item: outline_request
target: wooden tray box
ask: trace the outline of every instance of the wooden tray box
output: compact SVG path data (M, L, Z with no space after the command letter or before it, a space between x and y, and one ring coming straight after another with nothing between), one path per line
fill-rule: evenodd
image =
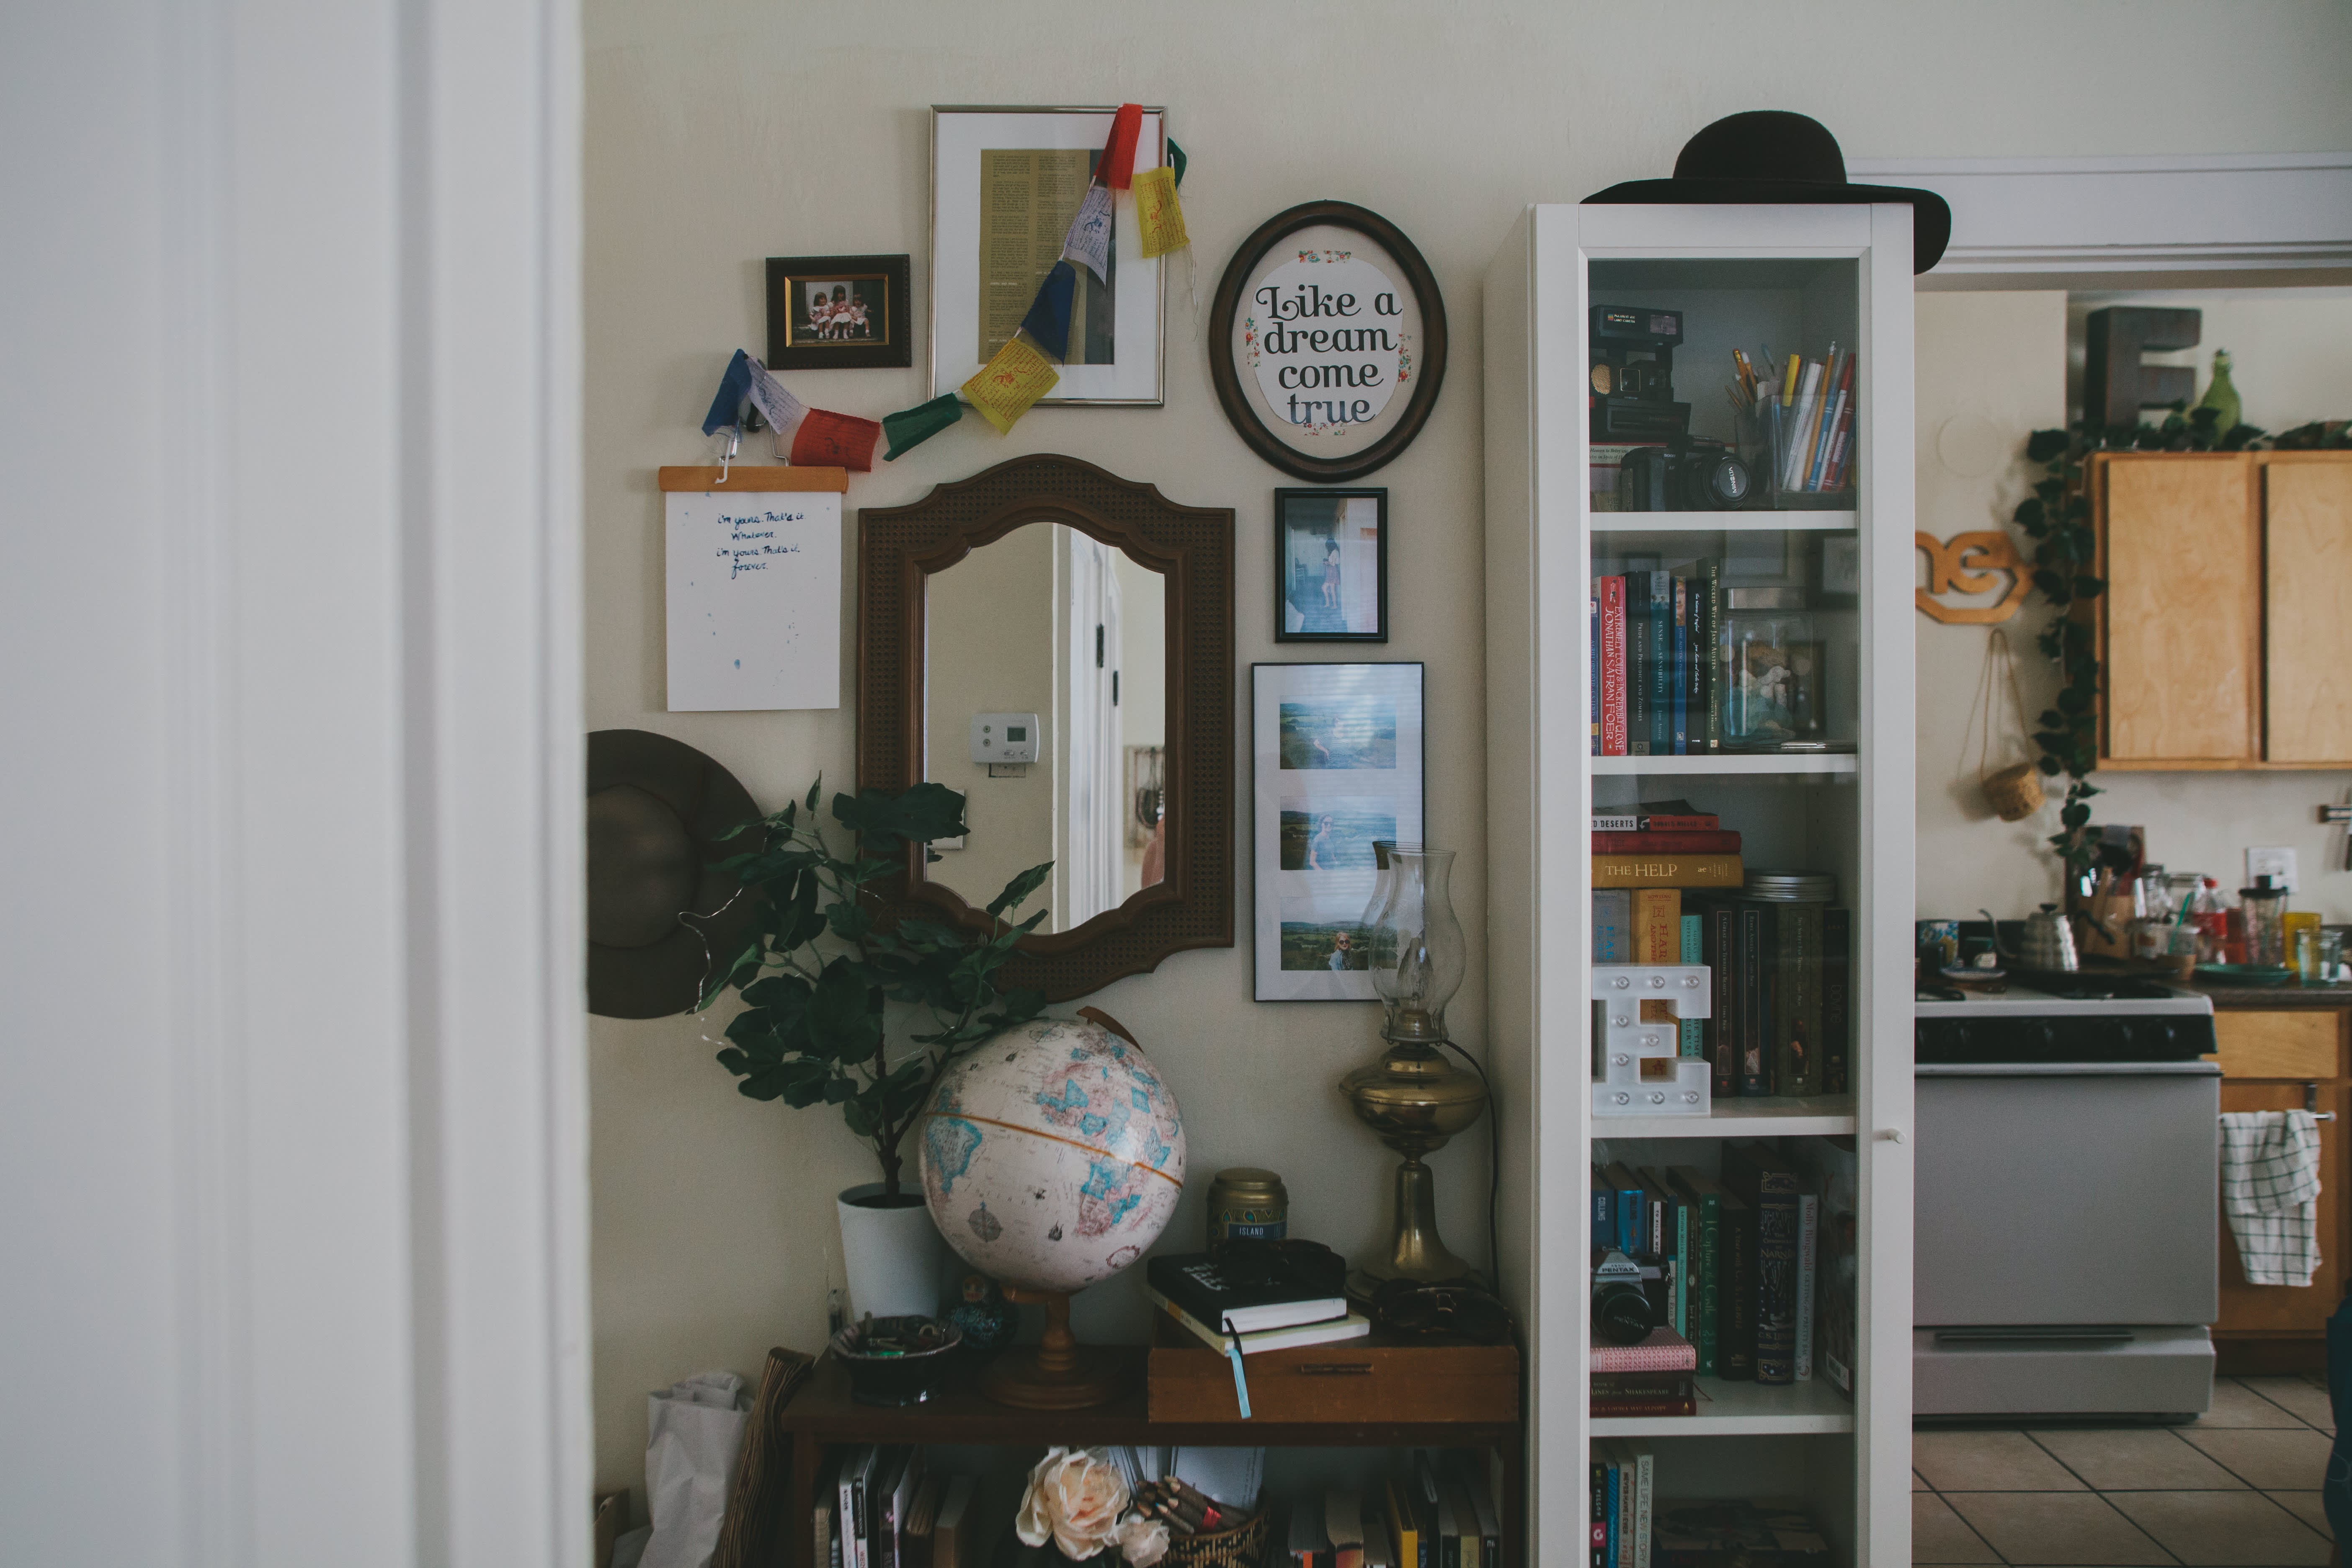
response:
M1516 1421L1519 1415L1520 1374L1517 1352L1514 1346L1424 1345L1395 1342L1376 1332L1366 1339L1251 1354L1244 1363L1254 1422L1398 1423ZM1151 1421L1241 1422L1230 1360L1183 1334L1184 1343L1171 1342L1182 1331L1162 1330L1150 1352L1147 1406Z

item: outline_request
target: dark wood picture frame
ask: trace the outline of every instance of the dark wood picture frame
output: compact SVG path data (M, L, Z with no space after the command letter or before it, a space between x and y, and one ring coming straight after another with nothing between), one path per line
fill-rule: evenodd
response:
M1166 575L1165 878L1070 931L1027 936L1004 973L1004 984L1035 989L1055 1002L1087 994L1124 975L1149 972L1181 949L1234 946L1234 511L1171 503L1151 485L1130 482L1068 456L1037 455L1012 459L903 507L858 510L858 785L899 792L924 779L926 578L1021 525L1060 521ZM911 916L986 931L992 920L952 889L924 878L920 847L910 847L901 866L877 886L887 918Z
M1447 361L1448 331L1443 300L1433 272L1414 244L1391 222L1355 204L1326 199L1293 207L1268 220L1244 241L1226 268L1213 300L1209 327L1212 381L1223 413L1245 443L1267 462L1296 478L1318 483L1346 483L1376 470L1401 454L1422 431L1442 386ZM1421 314L1423 340L1418 383L1394 428L1370 447L1342 458L1318 458L1295 449L1256 415L1242 384L1232 348L1233 326L1243 289L1266 255L1288 236L1318 224L1354 229L1387 251L1404 273Z
M910 257L895 255L767 258L765 277L768 320L768 367L774 372L845 368L907 368L912 365L912 348L917 330L911 308ZM880 341L793 342L793 328L797 317L792 295L795 282L865 279L882 279L886 303L885 333Z
M1274 492L1274 639L1278 643L1376 645L1389 641L1388 529L1388 490L1384 488L1318 487L1312 488L1277 488ZM1370 498L1377 504L1377 627L1371 632L1286 630L1287 582L1290 577L1288 550L1290 525L1286 515L1292 503L1301 500L1340 500Z

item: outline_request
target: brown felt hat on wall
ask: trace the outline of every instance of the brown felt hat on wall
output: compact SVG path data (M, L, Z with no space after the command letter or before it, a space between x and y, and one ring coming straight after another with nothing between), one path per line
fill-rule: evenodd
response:
M1848 184L1841 151L1830 131L1810 117L1788 111L1759 110L1732 115L1710 124L1689 140L1677 159L1673 178L1623 182L1585 198L1587 204L1872 203L1902 201L1914 206L1914 274L1928 271L1942 257L1950 235L1950 210L1942 196L1923 189Z
M756 913L751 900L719 862L760 847L764 838L755 830L722 839L722 834L761 815L748 793L719 763L685 743L647 731L611 730L589 734L587 765L587 985L591 1013L638 1019L689 1011L698 1004L717 954L731 952L746 934Z

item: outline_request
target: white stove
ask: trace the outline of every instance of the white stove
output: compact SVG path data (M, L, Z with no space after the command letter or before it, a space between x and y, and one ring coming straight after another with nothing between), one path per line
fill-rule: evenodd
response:
M1918 1415L2187 1417L2210 1406L2213 1355L2208 1327L2218 1312L2219 1083L2210 998L2147 982L2054 974L2014 977L2002 994L1922 990L1916 1008L1916 1138L1914 1405Z

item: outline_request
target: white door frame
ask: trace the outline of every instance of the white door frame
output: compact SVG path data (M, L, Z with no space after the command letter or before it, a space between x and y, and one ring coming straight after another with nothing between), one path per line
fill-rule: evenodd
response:
M24 874L0 915L0 1244L10 1472L0 1489L12 1551L28 1560L260 1568L301 1564L579 1564L590 1552L579 588L581 46L575 0L354 0L331 6L108 0L0 10L0 287L24 306L0 325L16 414L0 437L10 509L0 536L0 718L29 748L0 778L0 863Z

